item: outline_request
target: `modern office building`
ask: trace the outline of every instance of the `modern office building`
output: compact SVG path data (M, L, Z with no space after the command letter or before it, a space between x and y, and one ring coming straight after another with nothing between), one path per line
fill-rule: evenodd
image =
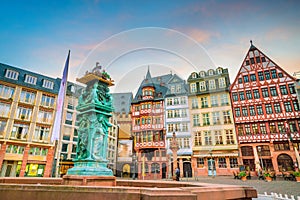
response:
M188 99L190 111L191 129L193 141L193 151L192 160L193 176L210 175L231 175L233 171L238 170L238 148L236 136L234 128L233 119L230 102L229 89L230 82L229 78L228 69L224 69L219 67L215 70L210 68L208 71L192 72L188 79L189 89L189 95Z
M1 176L18 176L22 177L27 176L31 176L50 177L52 173L54 146L50 140L53 120L55 113L56 104L55 103L61 80L52 78L4 64L0 64L0 162Z
M167 146L167 150L169 157L169 172L169 176L172 177L172 152L170 149L171 140L174 132L180 149L177 152L177 162L181 173L181 177L192 177L192 167L191 163L192 153L192 140L190 128L189 108L188 103L188 87L185 81L177 75L175 73L167 83L168 90L165 96L165 103L164 101L165 109L165 122L166 132Z
M156 77L152 77L148 68L148 70L145 78L142 82L131 104L132 122L132 131L134 138L134 148L138 155L137 157L138 179L160 179L167 178L168 170L168 161L166 151L166 142L164 120L164 107L165 109L164 101L165 95L168 89L166 85L173 75L170 74Z
M273 170L277 173L294 170L294 165L296 162L295 147L299 152L300 142L300 114L298 101L295 86L296 79L287 73L284 69L279 66L259 49L253 45L251 40L251 45L244 59L237 75L230 89L233 112L234 112L235 127L238 139L240 152L240 163L246 166L252 171L259 170L259 168Z

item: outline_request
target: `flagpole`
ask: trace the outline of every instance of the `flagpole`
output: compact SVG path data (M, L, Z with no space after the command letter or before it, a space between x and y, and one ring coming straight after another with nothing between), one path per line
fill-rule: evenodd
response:
M68 70L69 66L70 50L69 50L64 69L63 73L63 77L62 77L58 95L57 100L56 108L56 113L54 121L52 133L51 138L51 142L55 141L54 142L54 153L53 164L56 158L55 168L54 169L55 173L55 177L59 177L59 167L60 163L61 147L62 136L63 118L63 114L65 106L65 101L64 101L66 96L67 84Z

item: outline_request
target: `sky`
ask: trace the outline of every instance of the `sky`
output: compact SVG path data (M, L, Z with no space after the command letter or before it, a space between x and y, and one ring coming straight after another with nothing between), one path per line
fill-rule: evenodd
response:
M93 68L97 61L108 72L115 81L115 86L111 88L111 92L135 92L146 74L148 66L153 77L174 72L185 80L193 72L205 71L219 67L228 68L232 83L250 46L250 39L254 45L290 74L300 70L300 1L284 0L263 1L255 0L249 1L213 0L209 1L175 0L114 1L100 0L45 0L41 1L29 0L25 1L9 0L2 0L0 8L0 62L6 64L46 75L54 78L62 76L63 69L68 50L71 50L69 81L73 81L82 76L84 72Z

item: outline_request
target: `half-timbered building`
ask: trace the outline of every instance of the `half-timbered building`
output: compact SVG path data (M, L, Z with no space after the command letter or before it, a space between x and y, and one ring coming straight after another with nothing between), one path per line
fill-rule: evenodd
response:
M134 149L137 153L138 177L140 179L158 179L167 178L168 161L166 151L164 119L164 97L167 91L166 83L169 81L172 76L171 74L156 77L152 77L148 68L147 75L141 84L131 104L132 120L132 131L134 138Z
M299 132L300 118L300 112L295 87L295 79L261 51L253 45L251 40L251 45L235 79L230 89L230 92L235 123L235 127L238 139L240 152L240 164L243 164L253 172L261 168L264 170L274 170L277 174L286 171L292 171L296 162L295 147L299 150L300 136Z

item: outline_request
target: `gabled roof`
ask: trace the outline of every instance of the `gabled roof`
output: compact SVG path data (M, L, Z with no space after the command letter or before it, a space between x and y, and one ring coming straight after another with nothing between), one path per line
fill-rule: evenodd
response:
M252 40L250 42L251 44L249 49L244 59L238 72L236 77L231 85L230 90L232 90L238 83L238 79L240 75L240 74L252 72L258 70L266 70L271 68L275 68L279 70L282 74L283 73L286 80L293 80L295 81L296 79L290 75L267 56L259 49L255 46L253 45Z
M148 70L145 78L140 85L140 86L132 102L136 102L143 101L139 98L142 96L142 89L145 87L150 86L155 88L155 94L154 100L163 99L168 89L166 86L169 81L172 77L172 74L163 75L161 76L151 77L150 71L148 67ZM161 95L158 95L159 94Z

